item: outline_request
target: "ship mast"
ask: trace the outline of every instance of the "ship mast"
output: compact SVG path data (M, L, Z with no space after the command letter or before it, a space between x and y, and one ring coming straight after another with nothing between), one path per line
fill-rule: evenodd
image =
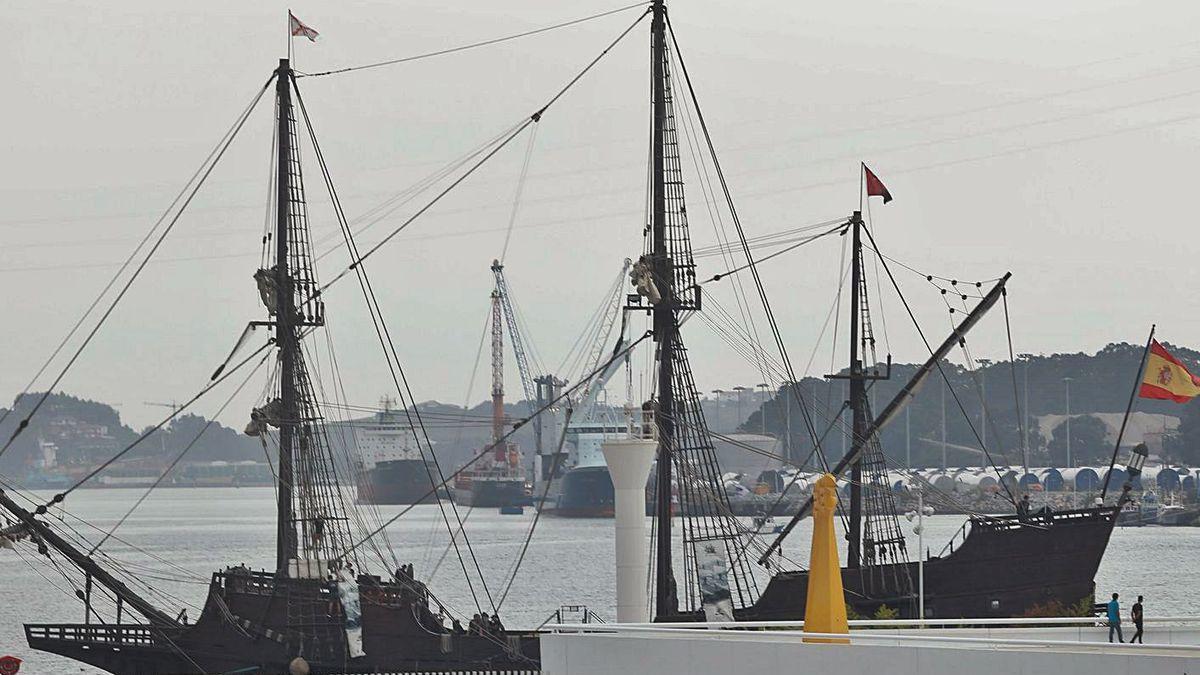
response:
M867 428L865 375L860 353L860 291L862 284L861 253L861 212L855 211L851 217L852 239L851 290L850 306L849 387L849 403L852 416L851 456L860 457L859 450L865 440L865 433ZM859 457L851 464L850 487L850 508L848 532L847 564L848 568L857 568L861 565L862 519L862 463Z
M676 301L673 285L674 275L667 242L664 128L666 124L666 79L665 75L666 41L664 0L653 0L651 29L653 114L652 149L651 226L652 234L651 253L654 277L662 286L662 299L652 309L653 331L659 356L657 404L656 418L658 434L655 516L658 530L656 542L655 618L661 620L678 614L678 600L672 562L672 450L675 432L674 418L675 408L673 344L677 338Z
M293 119L290 84L292 71L288 59L281 59L276 78L277 108L277 205L275 278L277 286L277 310L275 314L276 341L279 351L280 398L279 459L277 499L277 552L276 573L286 577L290 560L297 556L297 540L293 512L293 447L298 416L296 403L295 366L297 343L294 324L295 313L294 294L289 268L289 229L292 188L291 159L292 150L290 129Z

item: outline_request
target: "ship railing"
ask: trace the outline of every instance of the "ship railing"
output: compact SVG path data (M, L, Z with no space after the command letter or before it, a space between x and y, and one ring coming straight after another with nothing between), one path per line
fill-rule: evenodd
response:
M954 552L955 546L965 540L970 531L977 528L982 530L993 531L1013 530L1028 527L1043 529L1053 524L1074 521L1091 521L1112 519L1111 508L1107 510L1087 509L1078 509L1059 511L1033 512L1023 519L1016 515L974 515L968 518L950 539L936 557L941 557Z
M25 626L27 641L42 641L71 642L86 644L99 644L113 646L146 646L159 644L159 632L149 626L140 624L30 624Z

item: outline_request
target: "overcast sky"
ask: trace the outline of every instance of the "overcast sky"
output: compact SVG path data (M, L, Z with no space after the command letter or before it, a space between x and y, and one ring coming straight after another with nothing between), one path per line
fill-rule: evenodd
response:
M1152 321L1166 340L1196 346L1200 314L1193 299L1198 247L1192 208L1200 127L1200 47L1197 3L1120 0L805 3L680 0L671 4L672 20L749 237L842 217L858 206L858 161L869 163L896 197L890 205L871 203L872 226L886 254L922 272L973 281L1014 273L1009 300L1017 352L1092 351L1114 341L1140 342ZM13 0L0 5L4 144L0 173L0 281L3 285L3 347L0 351L0 398L9 399L23 386L271 72L284 50L285 3L139 1L91 4ZM541 361L556 370L597 307L625 257L641 253L648 128L648 23L642 24L544 117L538 126L506 262L510 283ZM264 317L253 285L267 193L272 97L268 95L169 239L59 388L114 403L131 424L147 424L163 412L144 403L185 399L202 385L248 321ZM534 111L635 18L636 10L482 50L336 76L299 82L348 216L355 219ZM486 351L471 393L468 387L488 311L489 263L501 253L529 138L525 135L373 257L368 267L418 400L479 401L487 395ZM322 33L319 43L296 42L296 67L307 72L380 61L533 29L617 7L620 1L340 2L292 1L295 13ZM764 264L763 276L797 369L820 375L830 367L829 334L818 340L837 287L841 241L834 236ZM370 405L392 389L357 287L349 278L326 298L344 388L350 401ZM765 378L700 320L684 330L701 390L756 384ZM875 327L881 351L910 362L928 355L893 294L885 289ZM932 341L941 339L948 324L945 306L921 276L895 268ZM306 173L318 250L338 244L337 229L313 161ZM973 356L1001 359L1007 353L1002 312L995 312L971 338ZM712 245L718 236L694 172L687 183L696 247ZM425 203L421 196L360 235L369 246ZM265 383L261 374L220 418L238 426ZM739 315L728 281L709 289L715 304ZM319 276L331 279L347 260L342 250L322 260ZM225 388L196 409L211 416L229 393ZM720 257L698 259L703 277L723 270ZM509 392L521 389L510 365Z

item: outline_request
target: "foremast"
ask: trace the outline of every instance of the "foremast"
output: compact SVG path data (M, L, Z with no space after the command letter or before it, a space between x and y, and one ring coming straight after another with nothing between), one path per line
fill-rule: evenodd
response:
M326 562L339 559L350 545L344 497L338 490L334 459L301 339L326 322L315 270L298 141L297 104L299 96L289 59L281 59L276 74L276 122L275 227L272 233L274 266L256 273L261 295L272 319L266 323L274 328L277 351L277 368L274 399L254 411L248 432L263 438L268 426L278 428L276 573L280 576L324 577Z
M277 286L275 320L280 382L279 464L277 486L277 525L276 574L287 576L290 561L297 557L297 541L292 500L294 473L293 467L295 424L297 417L295 378L295 362L298 342L295 325L295 299L289 264L289 227L292 208L292 177L291 172L293 115L291 97L291 67L288 59L281 59L276 75L277 115L277 162L276 227L275 233L276 253L275 279Z

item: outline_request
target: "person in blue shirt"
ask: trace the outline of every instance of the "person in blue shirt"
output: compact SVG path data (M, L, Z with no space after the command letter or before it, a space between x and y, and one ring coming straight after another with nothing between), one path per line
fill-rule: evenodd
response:
M1111 644L1113 640L1113 634L1115 630L1119 642L1124 643L1120 622L1120 608L1118 600L1119 594L1114 592L1112 595L1112 599L1107 605L1107 616L1109 628L1109 635L1108 640Z

